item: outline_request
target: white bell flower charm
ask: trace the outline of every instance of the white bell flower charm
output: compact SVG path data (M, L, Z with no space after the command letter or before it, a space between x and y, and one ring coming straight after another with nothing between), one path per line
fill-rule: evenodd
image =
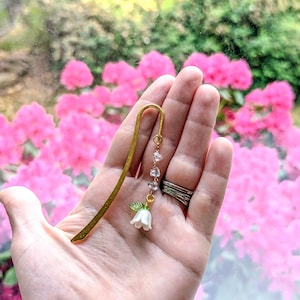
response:
M148 231L151 229L152 229L151 223L152 219L151 213L149 209L149 208L144 207L140 209L136 212L136 213L132 220L131 219L130 224L134 225L135 227L139 229L142 228L146 231Z

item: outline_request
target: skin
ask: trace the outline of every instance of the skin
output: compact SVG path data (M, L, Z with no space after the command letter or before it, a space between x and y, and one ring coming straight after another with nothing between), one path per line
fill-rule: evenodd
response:
M162 76L148 88L123 122L113 141L106 160L80 202L69 215L53 228L43 217L39 200L30 190L20 187L12 187L0 192L0 200L4 205L9 216L13 232L12 255L23 299L107 299L136 299L179 300L192 299L199 285L208 260L214 228L225 192L231 165L232 149L230 142L224 138L218 138L211 144L210 140L215 122L219 101L219 95L216 89L209 85L202 84L202 74L196 67L186 67L174 78L170 76ZM134 201L144 201L148 191L149 171L152 165L152 155L154 148L152 138L157 132L158 124L157 111L150 109L143 115L136 152L128 175L117 197L108 211L85 241L74 244L69 240L87 224L104 202L114 187L120 175L127 156L137 114L141 107L149 103L161 105L165 113L165 120L163 132L163 141L160 151L164 159L158 163L163 177L172 182L195 191L188 210L175 199L158 191L155 193L156 201L151 205L152 221L152 230L146 232L135 228L129 224L134 214L129 208L129 204Z

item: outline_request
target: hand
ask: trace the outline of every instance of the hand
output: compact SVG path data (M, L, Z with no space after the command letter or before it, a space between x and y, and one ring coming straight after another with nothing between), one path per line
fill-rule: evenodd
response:
M13 230L12 255L23 300L48 299L110 299L179 300L192 299L198 287L208 259L214 227L225 191L231 164L232 146L225 138L218 138L210 145L212 132L214 127L219 100L219 95L216 89L209 85L202 84L202 73L192 66L182 70L176 78L164 76L156 81L148 88L123 122L114 139L105 162L78 205L70 214L55 227L50 226L43 217L39 201L33 193L25 188L15 187L1 191L0 200L6 208ZM163 157L159 164L162 175L169 181L194 191L190 204L188 209L169 195L162 195L160 191L155 192L156 201L151 206L152 219L152 230L147 232L137 229L129 223L134 214L129 208L129 204L134 201L143 201L148 191L149 171L152 165L152 155L154 148L152 139L158 122L156 110L147 110L143 116L136 150L129 173L115 201L87 239L80 243L73 244L69 240L90 221L112 191L120 175L126 159L138 111L147 103L155 103L161 106L165 113L163 140L160 151ZM136 174L141 161L141 167L137 177Z

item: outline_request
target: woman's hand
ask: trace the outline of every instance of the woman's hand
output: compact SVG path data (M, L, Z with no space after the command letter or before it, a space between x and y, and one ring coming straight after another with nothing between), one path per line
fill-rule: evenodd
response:
M0 192L0 200L6 208L13 230L12 255L23 300L48 299L112 299L177 300L192 299L198 287L208 259L214 227L224 195L231 165L232 146L225 138L219 138L210 143L218 108L219 95L216 89L209 85L202 84L202 73L192 66L182 70L177 77L163 76L153 83L145 92L122 124L113 141L105 163L91 184L78 206L62 221L55 227L50 226L44 218L39 201L31 191L20 187L9 188ZM145 104L154 103L160 105L166 114L163 131L163 142L160 148L163 160L159 162L161 177L173 183L194 191L188 209L176 199L159 191L155 192L156 201L151 205L152 221L152 230L146 231L134 227L130 222L134 214L129 208L129 204L134 201L143 201L148 191L149 174L152 164L152 155L154 148L152 137L156 134L158 126L157 112L151 109L146 111L142 119L138 142L130 170L119 193L110 208L87 239L82 242L74 244L70 242L71 238L85 226L93 217L112 191L121 173L126 160L138 112Z

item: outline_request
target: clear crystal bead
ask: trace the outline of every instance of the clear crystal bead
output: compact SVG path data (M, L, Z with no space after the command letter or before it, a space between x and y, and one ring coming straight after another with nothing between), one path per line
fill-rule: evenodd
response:
M153 177L160 177L160 169L157 167L153 167L150 171L150 176Z
M159 187L157 182L155 181L151 182L150 183L149 181L148 186L151 190L155 192L156 191L157 191Z
M153 154L153 159L156 163L157 162L162 160L162 155L157 151L156 150Z

